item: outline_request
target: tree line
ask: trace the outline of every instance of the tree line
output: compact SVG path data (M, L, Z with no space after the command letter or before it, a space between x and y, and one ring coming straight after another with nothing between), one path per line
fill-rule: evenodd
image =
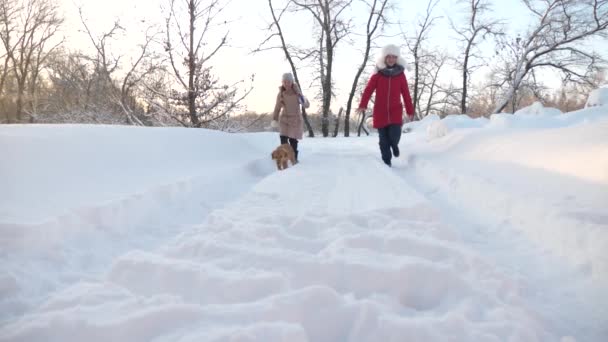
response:
M339 126L346 137L353 131L361 134L360 118L351 117L373 64L372 50L389 37L402 42L402 54L411 66L408 76L417 119L433 114L461 113L476 116L515 110L536 99L565 110L579 109L583 102L580 96L605 81L605 58L588 43L593 40L603 42L608 36L608 0L519 0L527 12L521 14L530 20L527 29L515 36L508 31L508 25L493 12L491 0L458 0L453 11L460 14L445 18L436 12L441 0L429 0L425 11L412 23L397 22L396 0L267 0L267 35L251 53L279 49L289 63L298 85L302 74L312 75L309 88L321 106L314 120L309 118L310 113L303 113L309 137L318 131L322 135L337 135ZM254 74L231 84L224 83L214 72L213 66L217 53L227 46L230 22L219 19L227 15L225 0L167 0L164 9L164 23L162 27L151 25L141 32L128 32L119 21L107 24L104 30L91 29L85 11L79 10L81 28L88 40L87 52L71 49L60 33L64 22L57 3L52 0L0 0L0 121L9 123L62 122L82 122L139 125L176 125L237 131L255 123L254 118L245 123L236 114L244 111L243 103L252 90ZM348 59L356 64L345 103L336 103L336 76L337 51L353 45L360 46L359 52ZM434 45L433 34L439 24L447 22L457 42L455 52ZM312 40L301 42L286 29L294 18L309 18ZM561 75L562 88L550 92L538 76L547 70ZM116 48L116 43L126 36L138 42L135 51L128 56ZM458 80L447 81L440 76L447 70L458 70ZM332 107L342 107L337 117L332 111ZM474 76L479 80L483 72L482 82L472 83Z

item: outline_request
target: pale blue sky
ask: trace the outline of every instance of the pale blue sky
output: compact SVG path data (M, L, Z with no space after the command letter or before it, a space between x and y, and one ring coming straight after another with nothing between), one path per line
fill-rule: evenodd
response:
M264 52L256 55L248 54L268 35L263 29L270 20L267 0L233 0L228 6L227 17L233 21L229 24L230 34L230 46L222 50L212 62L217 75L228 84L247 77L252 73L256 74L254 89L247 100L248 109L260 112L267 112L273 109L276 89L280 84L280 77L283 72L290 71L289 65L285 60L281 51ZM82 27L78 18L77 6L81 5L92 29L98 32L110 29L117 17L129 31L115 47L118 51L126 51L140 40L143 21L147 23L156 22L162 25L165 16L160 7L168 5L168 0L61 0L67 17L66 30L71 48L90 49L90 44L81 33L75 32ZM335 82L337 89L337 99L332 109L336 112L340 106L344 104L362 54L356 49L364 46L345 42L337 48ZM435 11L436 15L444 17L438 21L437 27L431 34L431 44L444 47L449 51L454 51L454 38L448 27L448 15L457 21L460 11L455 5L456 0L441 0ZM494 5L496 16L508 20L510 30L525 29L527 19L519 0L495 0ZM311 38L310 29L311 18L305 13L301 13L296 22L291 15L289 24L285 23L288 40L295 44L307 45ZM393 19L403 22L405 30L412 30L417 16L422 15L426 9L426 3L421 1L399 2L400 9L393 15ZM305 69L300 72L305 93L314 94L313 88L308 88L311 81L310 71ZM360 23L365 19L365 14L352 10L350 14L354 20ZM404 43L403 38L398 37L378 42L378 44L393 43L400 45ZM456 75L446 72L443 79L454 77L455 84L460 82ZM400 28L394 27L393 32L398 33ZM364 32L362 26L358 32Z

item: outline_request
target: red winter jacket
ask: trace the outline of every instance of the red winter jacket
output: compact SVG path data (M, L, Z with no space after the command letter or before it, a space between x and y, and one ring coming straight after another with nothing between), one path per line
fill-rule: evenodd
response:
M402 97L405 104L407 114L411 119L414 114L414 109L410 95L407 80L403 72L391 77L383 75L381 72L376 72L370 79L363 93L360 103L359 108L367 108L368 103L373 92L376 91L373 113L373 128L382 128L392 124L403 124L403 105L400 97Z

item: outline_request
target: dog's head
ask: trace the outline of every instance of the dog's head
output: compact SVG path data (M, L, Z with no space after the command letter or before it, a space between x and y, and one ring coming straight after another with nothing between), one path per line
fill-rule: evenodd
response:
M287 152L283 149L279 147L273 151L271 155L272 159L275 160L279 160L283 159L287 157Z
M292 155L293 155L293 151L292 147L288 144L281 144L271 153L272 159L280 160L285 159L289 159L291 154Z

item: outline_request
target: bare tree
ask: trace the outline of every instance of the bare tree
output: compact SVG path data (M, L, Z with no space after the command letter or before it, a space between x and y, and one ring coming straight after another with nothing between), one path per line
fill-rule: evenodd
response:
M369 63L372 40L376 38L383 30L387 22L385 15L385 11L389 9L388 4L388 0L363 0L364 4L369 8L369 15L366 23L365 48L362 61L355 74L349 95L346 108L344 128L344 136L348 138L350 130L350 116L353 100L358 88L359 79L363 71Z
M421 119L430 114L434 114L443 115L454 112L455 103L459 102L460 88L453 85L440 82L440 75L447 65L448 61L452 59L448 53L438 48L427 49L425 42L428 38L428 34L431 26L427 26L430 21L429 17L430 11L429 11L425 20L419 22L419 31L413 43L409 42L409 46L414 57L414 64L415 68L413 85L410 90L414 89L416 100L414 104L417 119ZM424 32L421 36L420 32Z
M364 131L369 137L369 131L365 125L366 121L371 115L371 111L362 111L364 112L360 112L360 118L356 121L358 121L357 130L357 136L361 136L361 131ZM364 72L362 76L364 77L360 77L358 82L357 89L364 89L364 88L367 84L367 79L369 78L369 74L368 72ZM373 103L375 100L373 97L369 100Z
M430 0L427 5L425 14L416 23L415 35L408 37L401 29L408 48L414 61L414 78L409 91L413 92L412 100L416 113L416 118L421 119L430 114L435 114L444 115L453 109L455 97L459 94L460 90L451 84L447 86L439 82L439 75L446 65L449 58L448 54L435 48L430 48L427 46L430 39L430 33L437 20L441 18L432 14L438 3L438 0Z
M120 69L121 60L125 55L112 50L111 45L113 41L117 41L120 36L125 32L125 28L121 25L119 21L115 21L110 29L98 35L91 31L88 25L81 8L79 9L81 22L95 50L95 55L92 57L85 57L92 63L93 73L93 82L92 86L94 91L89 94L88 101L88 105L95 107L96 110L102 112L106 111L113 112L117 109L113 97L117 90L112 76Z
M302 90L301 84L291 51L292 47L287 44L287 40L280 24L281 19L287 11L289 4L279 11L279 15L277 16L272 0L268 0L269 7L273 20L273 22L269 25L268 29L271 33L260 45L254 52L255 53L262 51L278 48L282 49L286 59L289 63L297 85ZM307 128L309 137L314 137L314 132L310 124L306 110L302 105L302 114L304 122ZM271 39L276 37L280 38L281 47L264 47Z
M135 52L129 55L121 52L112 46L127 30L116 20L110 29L99 34L95 34L90 28L81 8L79 9L81 22L96 54L92 57L84 57L92 66L89 88L93 90L87 92L87 106L93 107L100 115L107 113L113 115L123 123L134 125L152 124L146 119L142 104L136 100L143 87L142 81L146 76L161 67L161 62L156 54L151 51L154 42L159 33L153 26L149 26L145 29L143 41Z
M14 57L14 53L18 43L17 37L16 37L18 28L17 24L17 20L20 9L16 1L14 0L0 0L0 41L2 44L3 52L1 57L2 59L2 68L0 71L0 97L3 93L6 80L10 70L10 64Z
M419 105L421 94L422 65L428 62L428 59L433 57L433 54L428 52L424 47L424 43L428 40L430 31L434 23L439 17L433 15L433 10L440 0L430 0L427 5L425 16L417 21L415 35L409 38L403 33L408 49L409 49L414 60L414 73L413 86L409 91L413 91L412 102L417 111L418 118L421 118L420 105Z
M318 39L320 56L319 63L319 68L322 96L322 132L324 137L329 136L329 115L332 97L333 97L333 82L332 78L335 50L338 43L351 32L351 20L347 20L343 19L343 12L351 6L353 0L293 0L294 4L307 11L311 14L318 25L320 31Z
M461 113L465 114L469 111L467 107L468 91L470 81L470 77L474 70L478 67L471 64L472 59L476 59L480 58L476 50L481 40L483 41L489 35L498 34L500 21L484 18L485 14L490 11L490 6L488 0L461 0L460 2L468 6L467 22L459 27L450 19L451 26L458 36L464 48L459 59L459 64L462 76L462 88L460 104L460 109Z
M342 108L344 107L340 107L338 114L334 121L334 132L332 137L337 137L339 132L340 118L341 120L342 113L344 109Z
M10 116L8 91L6 85L9 76L9 72L12 68L12 62L14 59L14 53L18 43L17 37L16 37L18 28L17 21L20 9L16 0L0 0L0 39L2 55L0 56L2 63L2 68L0 71L0 104L5 108L4 113L6 122L11 122L11 116Z
M62 42L60 42L47 50L46 45L54 37L63 21L58 12L58 5L50 0L27 0L20 6L16 6L18 11L16 25L16 29L11 30L6 25L4 33L12 32L16 34L16 44L11 47L11 39L9 35L3 37L4 44L7 48L7 56L11 59L13 73L16 83L16 120L21 122L28 81L30 85L31 92L35 91L35 86L42 64L50 52ZM11 3L5 3L6 8L10 8Z
M593 73L597 71L599 56L595 53L584 50L581 42L595 36L606 37L606 30L608 26L608 0L522 0L525 5L537 21L527 34L523 37L505 41L500 48L510 53L503 63L505 79L508 89L494 109L494 113L498 113L504 110L513 98L531 70L544 67L556 69L566 75L571 81L580 82L586 82Z
M504 78L496 68L492 68L484 80L482 80L478 85L473 85L474 92L471 92L468 102L468 115L474 117L487 117L491 114L495 107L495 106L499 99L501 89Z
M587 84L580 84L563 81L561 87L545 98L544 105L551 107L559 108L564 113L584 108L587 99L587 95L593 90L606 83L605 72L605 68L592 76L591 83Z
M28 81L29 85L29 91L30 105L28 109L30 116L30 122L32 122L37 115L38 107L38 97L39 89L38 85L41 72L46 68L47 60L57 48L61 46L66 41L63 37L57 41L50 41L57 34L63 21L63 19L56 17L50 19L51 21L55 20L55 24L52 24L47 27L47 31L41 36L39 43L35 46L32 57L31 70ZM51 43L51 47L47 45Z
M420 64L419 81L419 97L418 106L416 110L420 119L430 114L444 115L455 106L460 90L452 85L445 86L439 82L439 76L450 57L444 52L436 51L431 53L424 53L430 57L425 58L424 63Z
M151 44L155 41L156 34L150 27L146 31L144 41L139 47L139 51L128 68L120 83L120 94L115 101L119 103L122 110L126 117L129 124L136 124L141 125L145 123L140 119L133 103L134 95L142 85L143 80L160 69L162 69L160 58L151 51Z
M170 13L166 21L166 33L165 50L168 54L170 64L177 82L182 90L174 93L174 104L179 107L185 107L185 111L177 111L173 116L175 120L188 127L203 127L214 121L227 115L237 108L240 102L251 92L251 87L240 96L237 95L237 85L244 82L240 81L232 85L220 84L218 79L212 75L212 69L208 62L227 44L228 31L216 42L211 42L211 35L216 22L226 7L217 0L170 0ZM186 25L184 26L178 2L185 6ZM177 43L174 44L173 30L177 31ZM212 46L209 52L203 49L207 46Z
M48 105L53 112L66 112L66 113L86 111L86 107L89 101L89 96L92 91L93 79L93 69L90 65L90 59L78 53L71 53L63 50L59 50L50 55L48 63L47 69L51 92L47 99Z
M172 77L171 71L161 67L144 76L142 83L143 87L141 91L141 96L146 103L146 115L150 117L155 124L163 126L178 124L179 115L180 108L175 107L175 91L172 91L174 77Z

